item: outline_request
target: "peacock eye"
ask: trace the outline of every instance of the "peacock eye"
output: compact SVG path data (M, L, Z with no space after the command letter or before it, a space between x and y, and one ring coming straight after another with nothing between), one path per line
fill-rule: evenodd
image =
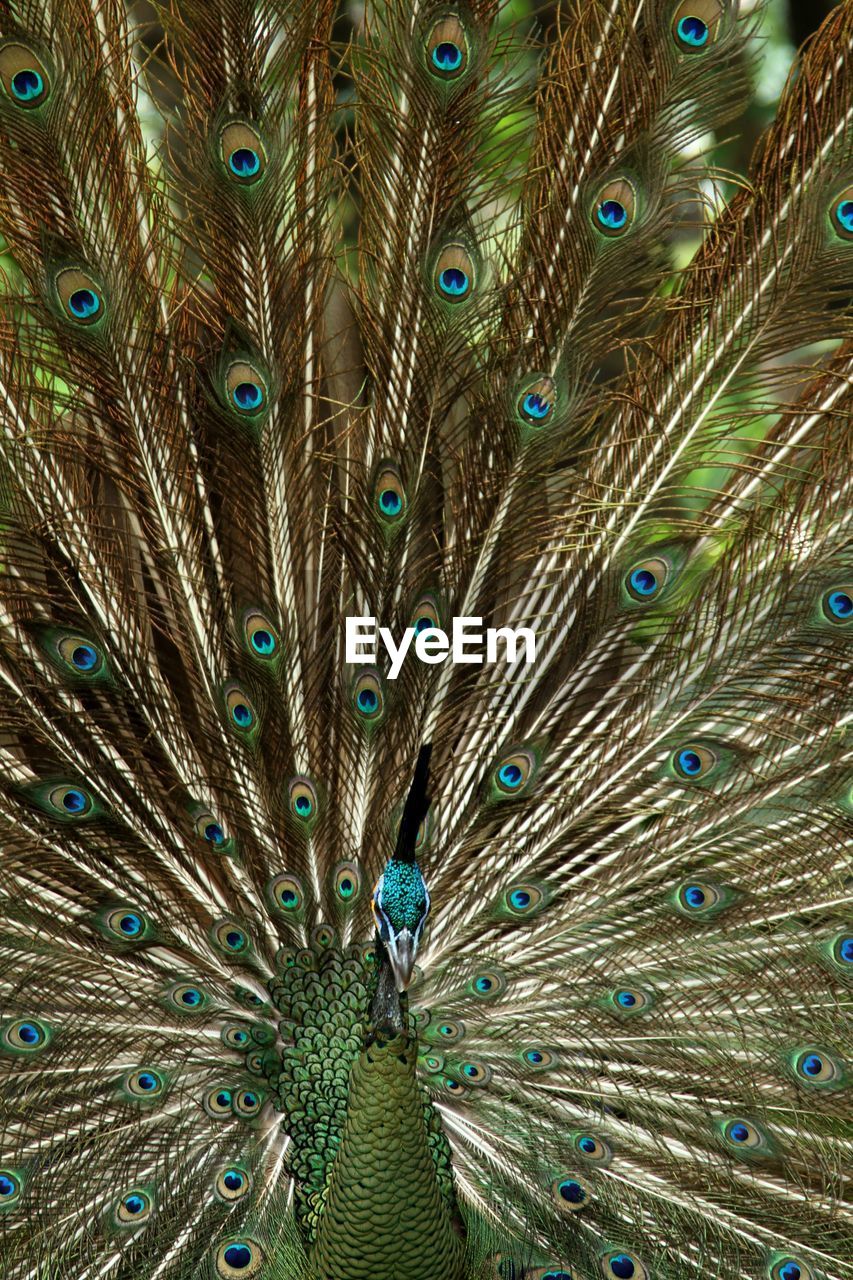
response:
M525 388L520 395L517 406L519 415L523 421L532 426L540 427L553 412L557 397L557 389L554 380L544 375Z
M465 246L459 243L453 243L444 247L437 256L433 274L434 285L437 293L444 301L456 304L465 301L471 296L476 283L474 262Z
M169 994L169 1000L176 1009L182 1012L200 1012L208 1002L207 995L202 989L191 984L182 983L171 987Z
M20 1198L22 1187L21 1181L17 1174L8 1169L0 1169L0 1210L8 1208Z
M44 1048L48 1041L48 1030L38 1019L28 1017L16 1020L6 1025L2 1032L2 1047L15 1052L34 1053Z
M650 558L639 563L630 570L625 579L625 586L630 598L640 602L646 602L656 597L665 585L669 571L666 562L659 558Z
M853 240L853 187L849 187L834 201L831 210L831 220L837 235L841 238L847 240Z
M784 1257L775 1263L770 1272L771 1280L813 1280L813 1271L804 1263L789 1257Z
M849 622L853 617L853 587L835 587L824 594L822 602L823 613L830 622L841 624ZM851 218L853 218L853 201L851 201Z
M839 963L847 965L853 965L853 935L849 935L845 934L837 938L833 944L832 955Z
M382 716L384 709L384 696L381 684L378 676L372 672L364 672L358 677L353 686L352 697L354 708L361 719L372 722L378 721Z
M361 886L361 876L356 862L349 862L340 863L336 870L334 880L334 889L337 900L345 904L352 902L358 897Z
M534 1280L575 1280L571 1273L562 1269L559 1266L549 1265L544 1268L533 1273Z
M427 1070L432 1073L436 1073L443 1070L445 1058L442 1054L432 1054L427 1055L424 1059L424 1064Z
M232 1108L235 1114L242 1118L251 1118L257 1115L261 1108L262 1102L262 1096L257 1091L250 1089L243 1089L234 1094L232 1102Z
M591 1134L584 1133L578 1135L575 1139L575 1146L580 1155L589 1162L602 1163L611 1159L612 1151L608 1145Z
M623 1014L635 1014L649 1007L652 999L648 993L638 988L621 987L612 992L610 999L613 1008Z
M166 1087L161 1073L149 1068L141 1068L131 1073L125 1077L124 1086L128 1095L135 1099L152 1099L161 1095Z
M468 45L464 28L456 15L448 15L434 24L427 39L426 47L428 68L433 75L444 80L454 80L463 74L468 64Z
M449 1076L445 1076L441 1082L443 1090L452 1096L459 1098L463 1097L466 1093L466 1089L460 1082Z
M337 939L335 931L329 925L321 923L314 928L311 933L311 940L312 946L322 950L335 946Z
M751 1151L756 1151L766 1146L766 1140L760 1130L753 1122L740 1118L726 1122L723 1131L723 1135L726 1141L734 1148Z
M230 1089L220 1086L207 1093L203 1100L203 1107L207 1114L216 1119L223 1119L232 1115L233 1094Z
M589 1194L585 1185L578 1178L566 1176L556 1179L552 1184L552 1195L558 1207L565 1212L576 1212L583 1208L588 1199Z
M194 825L196 833L204 840L215 847L220 848L227 843L228 837L222 823L209 811L204 811L197 815Z
M249 1030L244 1026L237 1024L231 1024L223 1028L221 1034L221 1039L226 1046L237 1051L247 1050L251 1043L251 1036Z
M409 625L413 627L417 636L427 630L440 628L440 618L436 601L431 595L425 595L418 600L414 607Z
M821 1086L837 1084L842 1080L843 1072L840 1064L832 1056L821 1049L809 1048L798 1053L794 1063L796 1074L803 1081L809 1084Z
M267 166L267 157L265 148L258 132L245 122L232 122L222 129L220 135L220 155L227 174L232 180L244 186L250 186L256 183L262 178Z
M672 30L677 47L684 53L698 53L704 51L716 38L720 20L724 12L724 6L717 0L682 0L675 10L672 21Z
M280 640L278 630L264 614L257 610L253 610L244 617L243 628L246 645L252 655L265 660L273 659L280 651Z
M90 325L101 319L104 312L103 296L98 285L86 272L76 268L66 268L58 273L55 283L60 302L67 317L77 324Z
M379 471L375 486L375 497L376 505L379 515L387 522L394 522L403 514L406 504L406 498L400 474L397 468L391 465L387 465Z
M225 1280L245 1280L258 1274L264 1264L264 1255L259 1245L249 1239L239 1239L220 1245L215 1253L215 1267L217 1276Z
M464 1025L460 1022L447 1020L437 1025L436 1031L440 1039L446 1043L456 1043L464 1037L465 1030Z
M600 233L609 238L616 238L626 233L634 220L636 207L636 195L633 185L626 179L616 179L606 184L599 192L593 206L593 224Z
M210 935L214 943L227 953L238 954L245 952L249 946L249 940L244 930L232 920L224 920L215 924Z
M0 48L0 77L7 94L16 106L29 109L42 105L49 96L51 85L50 78L44 63L34 52L22 43L10 42Z
M723 896L720 890L708 883L696 881L690 881L679 887L677 894L677 903L684 913L694 915L710 911L722 902Z
M513 916L527 916L533 914L544 902L544 896L541 890L532 884L522 883L511 888L505 893L504 901L507 908Z
M124 1196L119 1200L115 1213L115 1218L118 1225L123 1226L140 1226L150 1218L152 1211L152 1201L148 1194L139 1190L134 1190Z
M267 381L260 371L254 366L244 361L236 361L229 366L226 373L225 382L229 405L242 415L253 417L259 414L266 408L268 396Z
M676 774L683 779L692 781L706 776L716 763L716 756L711 750L700 745L689 744L680 748L673 754L672 761Z
M217 1175L215 1183L215 1191L218 1197L224 1201L231 1202L241 1199L251 1190L251 1179L246 1170L232 1165L221 1171Z
M467 1084L478 1086L484 1086L488 1084L492 1077L492 1071L490 1067L479 1062L473 1061L466 1061L461 1065L460 1072Z
M296 777L289 784L289 806L291 811L297 818L307 822L315 816L317 811L317 795L313 784L307 779L303 777Z
M66 818L78 819L86 816L92 811L93 803L90 795L83 787L75 786L62 785L52 788L48 794L48 801L55 812Z
M58 644L57 648L60 656L69 669L76 675L90 676L98 674L102 670L104 663L103 655L100 649L93 643L84 637L73 635L64 637Z
M133 941L142 937L146 931L146 921L142 913L135 910L123 908L117 908L110 912L106 919L106 925L109 931L122 940Z
M251 701L242 689L233 684L226 690L225 697L226 706L231 723L240 733L248 734L257 724L257 716Z
M469 985L469 991L480 1000L492 1000L506 990L507 982L503 974L497 970L490 969L479 972L474 976Z
M268 894L275 908L291 915L300 912L304 904L304 892L302 884L299 878L290 874L284 873L275 877L268 886Z
M556 1055L548 1049L537 1047L531 1047L523 1051L522 1058L526 1065L535 1069L539 1069L543 1070L549 1068L555 1064L557 1060Z
M610 1280L614 1277L618 1280L648 1280L648 1270L636 1255L622 1250L615 1250L606 1254L601 1260L601 1270L604 1276Z
M505 795L517 795L521 793L531 779L535 770L536 761L534 755L527 751L516 751L499 762L493 776L498 793Z

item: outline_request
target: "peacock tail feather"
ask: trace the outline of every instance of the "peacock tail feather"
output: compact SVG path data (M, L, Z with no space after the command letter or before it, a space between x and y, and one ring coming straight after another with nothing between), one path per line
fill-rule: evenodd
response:
M837 5L800 60L729 204L702 148L739 113L747 93L756 14L734 0L574 0L535 42L502 0L369 0L352 30L331 0L1 0L0 12L0 228L7 250L0 361L0 1274L20 1280L851 1280L851 921L853 542L853 0ZM703 239L690 264L674 272L672 243L699 216ZM465 618L468 646L447 652Z

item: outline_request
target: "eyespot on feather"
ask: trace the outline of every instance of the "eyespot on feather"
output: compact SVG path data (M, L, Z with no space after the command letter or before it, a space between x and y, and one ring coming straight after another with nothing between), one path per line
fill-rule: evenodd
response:
M263 1094L253 1089L240 1089L232 1097L232 1109L235 1115L242 1119L253 1119L260 1113L264 1099Z
M822 611L825 618L835 625L845 625L853 621L853 584L843 584L831 588L825 592L822 598ZM853 201L851 201L851 210L853 210Z
M476 287L476 270L474 262L464 244L456 242L446 245L437 254L433 271L433 283L437 296L446 302L455 305L465 302L471 297Z
M239 1237L228 1241L218 1246L214 1255L215 1274L222 1280L246 1280L259 1274L264 1263L264 1252L255 1241L245 1237Z
M53 787L47 793L48 804L57 815L70 820L79 820L91 816L94 807L91 794L81 785L63 783Z
M23 1179L19 1171L3 1166L0 1170L0 1214L15 1207L20 1200L23 1192Z
M683 0L676 7L672 20L672 32L676 46L682 52L688 54L699 54L710 48L719 35L721 20L726 12L725 5L718 0Z
M427 67L431 75L444 81L453 81L464 75L469 63L469 46L465 29L457 15L450 13L436 21L429 33L426 43L426 59Z
M641 988L627 985L618 987L610 993L608 999L611 1009L621 1016L633 1016L649 1009L653 1002L651 993Z
M400 519L406 509L406 496L399 470L394 464L386 463L378 472L374 488L374 498L376 509L381 519L387 523L393 523Z
M588 1187L582 1180L573 1175L564 1175L552 1181L551 1190L553 1200L559 1210L564 1213L574 1213L583 1209L590 1198Z
M304 889L301 881L297 876L287 873L282 873L273 878L270 882L267 889L269 900L276 911L291 916L296 916L302 913L305 904Z
M238 955L244 953L250 949L250 944L247 932L236 922L229 919L222 919L213 925L210 936L213 943L226 954Z
M65 317L77 325L86 327L98 324L104 319L106 312L105 302L101 286L90 274L76 267L66 267L57 272L54 283L60 306Z
M672 756L673 769L678 777L687 781L695 781L707 776L716 763L717 758L714 752L708 748L694 743L689 743L677 749Z
M123 1081L123 1088L127 1097L134 1101L152 1101L162 1096L165 1091L166 1085L165 1078L160 1072L150 1068L142 1067L128 1074Z
M636 215L636 193L632 183L623 177L606 183L599 192L593 204L592 219L595 229L602 235L608 238L619 238L630 229Z
M357 863L353 861L346 861L339 864L335 870L333 882L336 902L346 907L358 899L361 887L361 874Z
M104 656L100 647L86 637L74 633L64 635L56 642L55 651L67 671L77 679L86 680L102 675L104 671ZM53 646L49 646L48 653L54 652Z
M48 1045L50 1038L49 1028L42 1021L34 1017L26 1017L16 1019L6 1024L0 1033L0 1047L13 1054L30 1055L38 1053Z
M649 1272L638 1256L626 1250L616 1249L606 1253L600 1260L600 1271L609 1280L649 1280Z
M352 702L356 713L360 720L369 723L378 723L383 717L385 706L385 699L381 681L378 672L365 671L353 682L352 693Z
M258 183L263 177L267 168L267 153L260 135L257 130L247 123L240 121L233 121L222 128L219 135L220 145L220 156L227 175L230 180L244 187L250 187Z
M229 365L225 374L225 396L228 407L243 417L256 418L265 412L268 406L269 389L267 377L259 368L245 360L236 360Z
M519 393L516 403L516 411L521 422L528 427L540 428L553 418L558 395L557 386L553 378L542 374L524 385Z
M307 823L316 817L318 808L318 801L316 789L311 781L304 777L295 777L288 785L288 791L289 807L292 814L303 823Z
M794 1052L790 1060L796 1079L806 1086L834 1091L844 1086L846 1079L845 1067L841 1059L821 1046L807 1046Z
M754 1158L772 1154L773 1145L769 1137L758 1123L743 1117L736 1117L721 1123L721 1133L728 1150L745 1158Z
M774 1262L768 1272L769 1280L815 1280L814 1271L800 1259L796 1259L788 1255L783 1255Z
M224 694L226 708L231 726L244 737L253 733L258 727L257 713L251 700L241 687L233 683L226 687Z
M19 39L12 39L0 46L0 81L13 106L27 110L42 106L48 99L52 86L51 76L42 57Z
M254 609L247 612L243 619L243 637L247 648L252 657L268 662L274 659L279 655L281 648L280 636L277 628L261 610Z
M233 1112L232 1108L233 1100L233 1091L225 1086L219 1086L209 1091L204 1096L202 1101L205 1112L212 1118L220 1120L232 1118Z
M507 982L503 974L498 969L484 969L477 972L470 981L468 985L468 991L480 1001L488 1001L494 999L506 990Z
M134 1189L122 1196L114 1209L114 1220L116 1225L120 1227L137 1227L142 1225L150 1219L153 1211L153 1201L148 1193L138 1189Z
M532 750L520 748L503 757L498 763L492 775L495 798L515 797L524 793L532 782L537 768L537 758Z
M577 1134L574 1138L574 1146L580 1157L591 1163L605 1165L612 1159L612 1150L606 1142L587 1132Z
M189 1014L203 1012L209 1002L209 998L203 988L193 983L179 983L172 986L168 993L168 1001L173 1008L180 1012Z
M639 603L646 603L658 597L665 586L669 575L669 567L662 558L652 557L636 563L625 576L624 582L625 590L631 599Z
M217 1174L214 1186L216 1196L225 1202L234 1202L244 1198L252 1189L252 1180L248 1171L237 1164L228 1166Z

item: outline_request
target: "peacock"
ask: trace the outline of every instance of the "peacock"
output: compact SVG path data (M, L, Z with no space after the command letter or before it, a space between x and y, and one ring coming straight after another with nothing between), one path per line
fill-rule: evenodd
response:
M744 178L712 151L748 102L761 12L736 0L568 0L536 30L505 0L3 0L0 6L0 231L4 237L0 385L0 1274L8 1280L843 1280L853 1277L851 1050L853 759L853 0L838 4L798 58Z

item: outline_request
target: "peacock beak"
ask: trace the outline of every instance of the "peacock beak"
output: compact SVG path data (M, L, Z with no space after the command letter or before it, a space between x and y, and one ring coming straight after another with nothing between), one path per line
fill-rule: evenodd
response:
M395 981L396 988L399 993L403 993L408 987L411 981L415 962L417 940L406 926L397 934L390 934L385 943Z

